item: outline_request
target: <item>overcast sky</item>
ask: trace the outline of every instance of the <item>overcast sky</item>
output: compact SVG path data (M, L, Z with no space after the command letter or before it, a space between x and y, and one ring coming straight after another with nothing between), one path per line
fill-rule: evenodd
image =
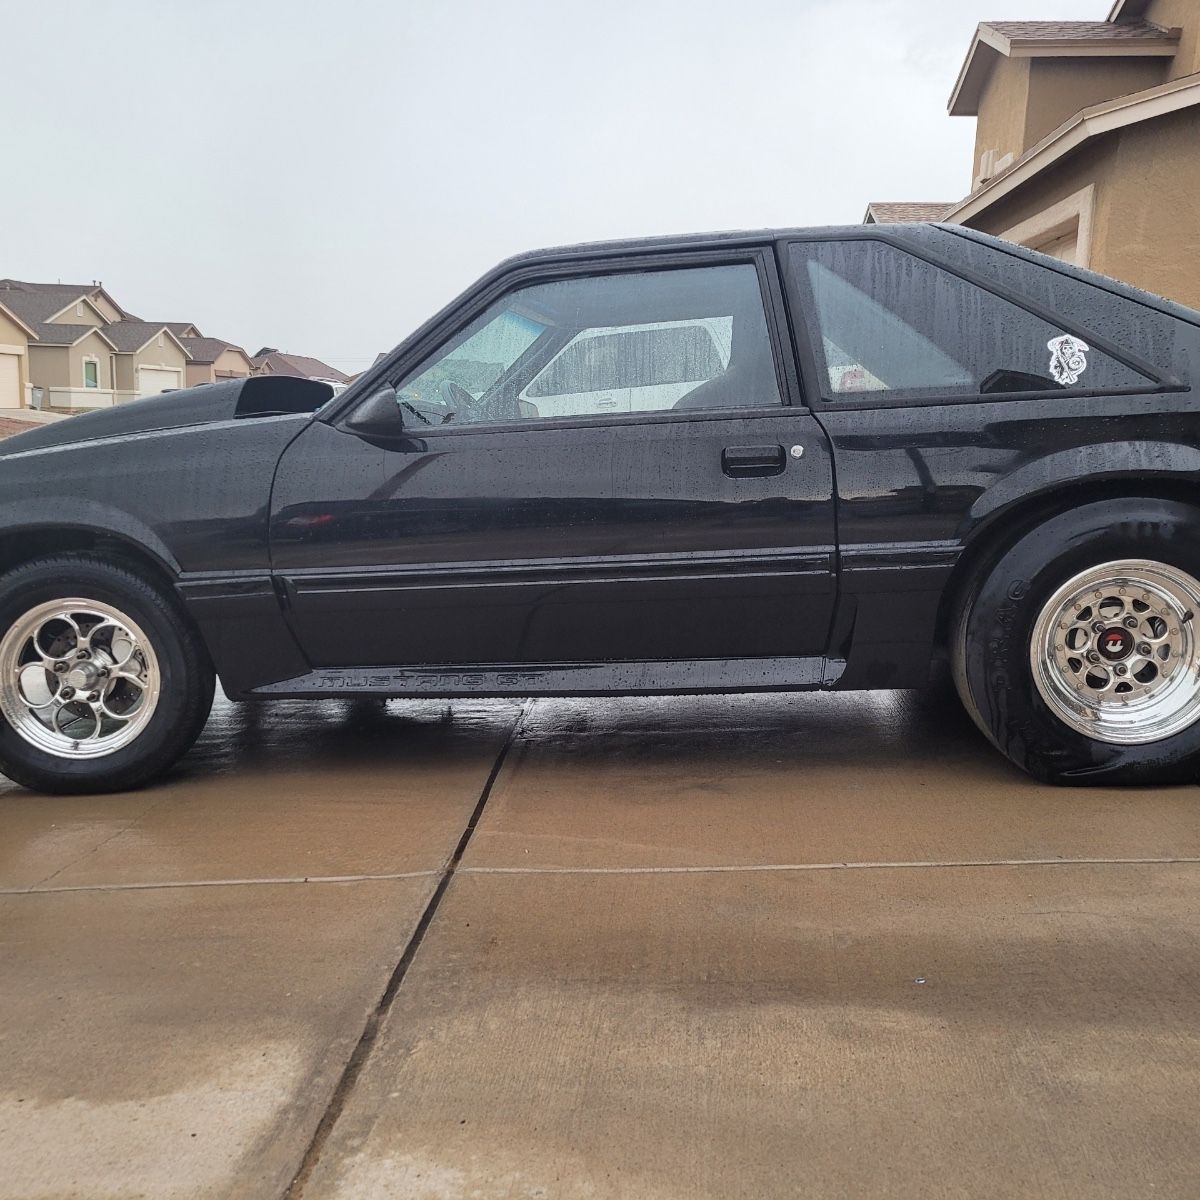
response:
M597 238L768 226L858 222L869 200L952 200L968 191L974 121L946 116L945 104L977 22L986 19L1104 19L1109 0L396 0L58 0L51 4L1 1L5 39L0 136L0 275L41 281L101 279L121 304L145 319L187 320L254 353L263 344L323 358L349 372L359 371L502 257L528 248Z

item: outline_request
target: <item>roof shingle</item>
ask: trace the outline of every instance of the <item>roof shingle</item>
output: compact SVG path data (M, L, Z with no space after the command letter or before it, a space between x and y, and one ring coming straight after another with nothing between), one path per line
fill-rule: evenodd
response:
M866 223L899 223L941 221L955 206L956 202L873 202L868 205Z
M988 21L982 23L982 27L993 30L1009 40L1068 41L1178 40L1178 34L1150 22L1139 21L1116 24L1099 21Z
M221 339L200 337L189 337L179 339L192 360L198 363L213 363L225 350L232 349L245 354L242 348Z
M128 320L111 323L103 327L102 332L114 345L119 352L130 353L138 351L150 341L154 336L166 327L162 324Z

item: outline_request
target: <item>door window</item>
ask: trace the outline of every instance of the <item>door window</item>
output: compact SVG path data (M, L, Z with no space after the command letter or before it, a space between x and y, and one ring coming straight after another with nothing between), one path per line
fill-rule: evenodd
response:
M501 299L396 388L409 423L437 425L705 408L743 408L782 404L756 267L744 265L569 278L519 289Z
M961 278L887 244L871 240L793 244L790 252L808 287L817 324L826 395L862 399L885 392L892 398L983 395L1075 388L1097 390L1143 386L1147 381L1142 375L1076 337L1016 305Z

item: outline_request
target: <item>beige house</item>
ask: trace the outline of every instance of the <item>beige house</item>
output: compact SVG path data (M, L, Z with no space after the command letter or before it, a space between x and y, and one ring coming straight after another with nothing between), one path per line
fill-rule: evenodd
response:
M274 348L264 347L252 359L253 373L257 375L281 375L289 377L309 379L336 384L346 384L350 377L337 369L315 358L282 352Z
M165 324L126 320L107 325L102 332L114 345L113 373L116 402L158 394L164 391L183 389L186 385L187 354L182 342Z
M252 372L252 361L242 348L218 339L195 335L182 337L181 342L188 355L186 374L187 387L211 383L228 379L247 378Z
M114 322L121 322L126 314L99 284L37 284L3 278L0 282L0 306L26 328L26 362L20 407L51 407L72 410L104 406L114 402L112 357L115 347L104 331ZM7 367L10 395L12 367Z
M990 22L979 25L950 98L950 114L977 118L970 194L960 202L926 206L942 215L919 217L967 225L1113 276L1200 308L1200 46L1200 5L1194 0L1118 0L1103 22ZM910 219L888 214L898 206L875 203L868 208L867 221Z
M0 301L0 410L13 409L27 407L29 386L29 340L37 341L37 336L33 329Z

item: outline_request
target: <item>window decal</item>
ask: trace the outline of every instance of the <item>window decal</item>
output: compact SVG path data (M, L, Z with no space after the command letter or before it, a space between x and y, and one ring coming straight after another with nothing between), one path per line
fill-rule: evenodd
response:
M1051 351L1050 370L1055 381L1064 386L1069 386L1077 382L1087 368L1086 352L1091 348L1078 338L1066 334L1050 339L1046 347Z

